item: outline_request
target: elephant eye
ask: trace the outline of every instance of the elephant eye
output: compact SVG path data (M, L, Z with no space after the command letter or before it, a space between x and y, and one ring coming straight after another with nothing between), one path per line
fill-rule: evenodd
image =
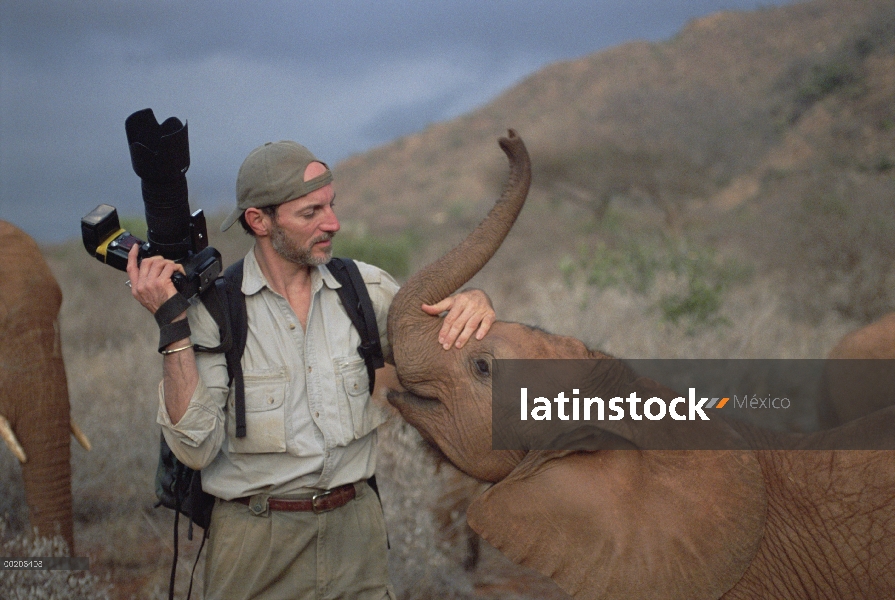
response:
M478 374L482 376L490 376L490 365L486 359L482 358L478 358L473 361L475 367Z

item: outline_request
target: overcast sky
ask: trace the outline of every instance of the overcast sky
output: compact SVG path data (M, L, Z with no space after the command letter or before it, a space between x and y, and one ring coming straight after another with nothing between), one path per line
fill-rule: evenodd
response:
M302 142L329 164L477 108L524 77L553 62L575 58L634 39L668 39L690 19L724 9L752 10L784 0L466 0L292 1L272 2L127 0L76 2L68 0L0 0L0 217L21 227L43 243L79 236L80 218L100 203L114 204L122 214L143 214L139 180L131 169L123 120L134 111L151 107L160 121L172 115L188 122L192 163L188 175L192 207L213 210L234 204L235 173L248 151L266 141L290 138Z

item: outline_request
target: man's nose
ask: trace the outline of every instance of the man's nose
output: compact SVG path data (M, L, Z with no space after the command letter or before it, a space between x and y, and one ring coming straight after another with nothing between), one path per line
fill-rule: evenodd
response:
M324 221L320 225L321 230L332 233L338 232L340 228L340 224L338 219L335 214L335 213L330 206L327 210Z

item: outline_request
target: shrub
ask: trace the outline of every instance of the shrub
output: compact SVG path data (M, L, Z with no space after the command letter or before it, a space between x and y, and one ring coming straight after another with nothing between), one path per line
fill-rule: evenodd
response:
M365 233L353 234L349 232L337 235L333 241L333 256L346 257L362 261L379 267L397 278L404 278L409 275L411 264L411 256L417 244L410 234L405 234L398 236L375 236Z
M657 241L650 240L642 241L630 238L622 242L618 248L613 248L604 243L599 244L597 250L590 253L582 251L577 265L584 273L587 284L601 289L612 287L631 290L640 295L646 295L655 289L658 279L669 280L671 284L658 291L658 299L654 305L661 313L663 320L674 325L685 325L691 330L697 327L727 324L718 315L728 289L735 284L746 281L751 275L751 268L730 259L724 259L713 249L699 246L690 241L664 237ZM568 283L577 267L574 260L566 255L559 266Z
M797 105L809 106L839 89L858 81L860 77L855 64L844 59L838 58L825 63L815 64L808 71L807 75L799 88L796 100Z
M688 283L688 290L686 294L673 294L665 296L661 299L659 306L665 321L675 324L689 319L691 323L691 330L693 325L699 325L730 324L727 320L716 316L722 305L723 301L722 296L724 288L719 284L710 284L701 280L691 279Z

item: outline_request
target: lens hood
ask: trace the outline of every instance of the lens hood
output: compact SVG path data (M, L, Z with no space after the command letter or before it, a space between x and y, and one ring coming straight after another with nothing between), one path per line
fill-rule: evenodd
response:
M141 179L156 182L165 182L185 176L190 164L188 133L188 127L175 117L171 117L159 124L152 110L148 108L131 114L124 123L134 171Z

